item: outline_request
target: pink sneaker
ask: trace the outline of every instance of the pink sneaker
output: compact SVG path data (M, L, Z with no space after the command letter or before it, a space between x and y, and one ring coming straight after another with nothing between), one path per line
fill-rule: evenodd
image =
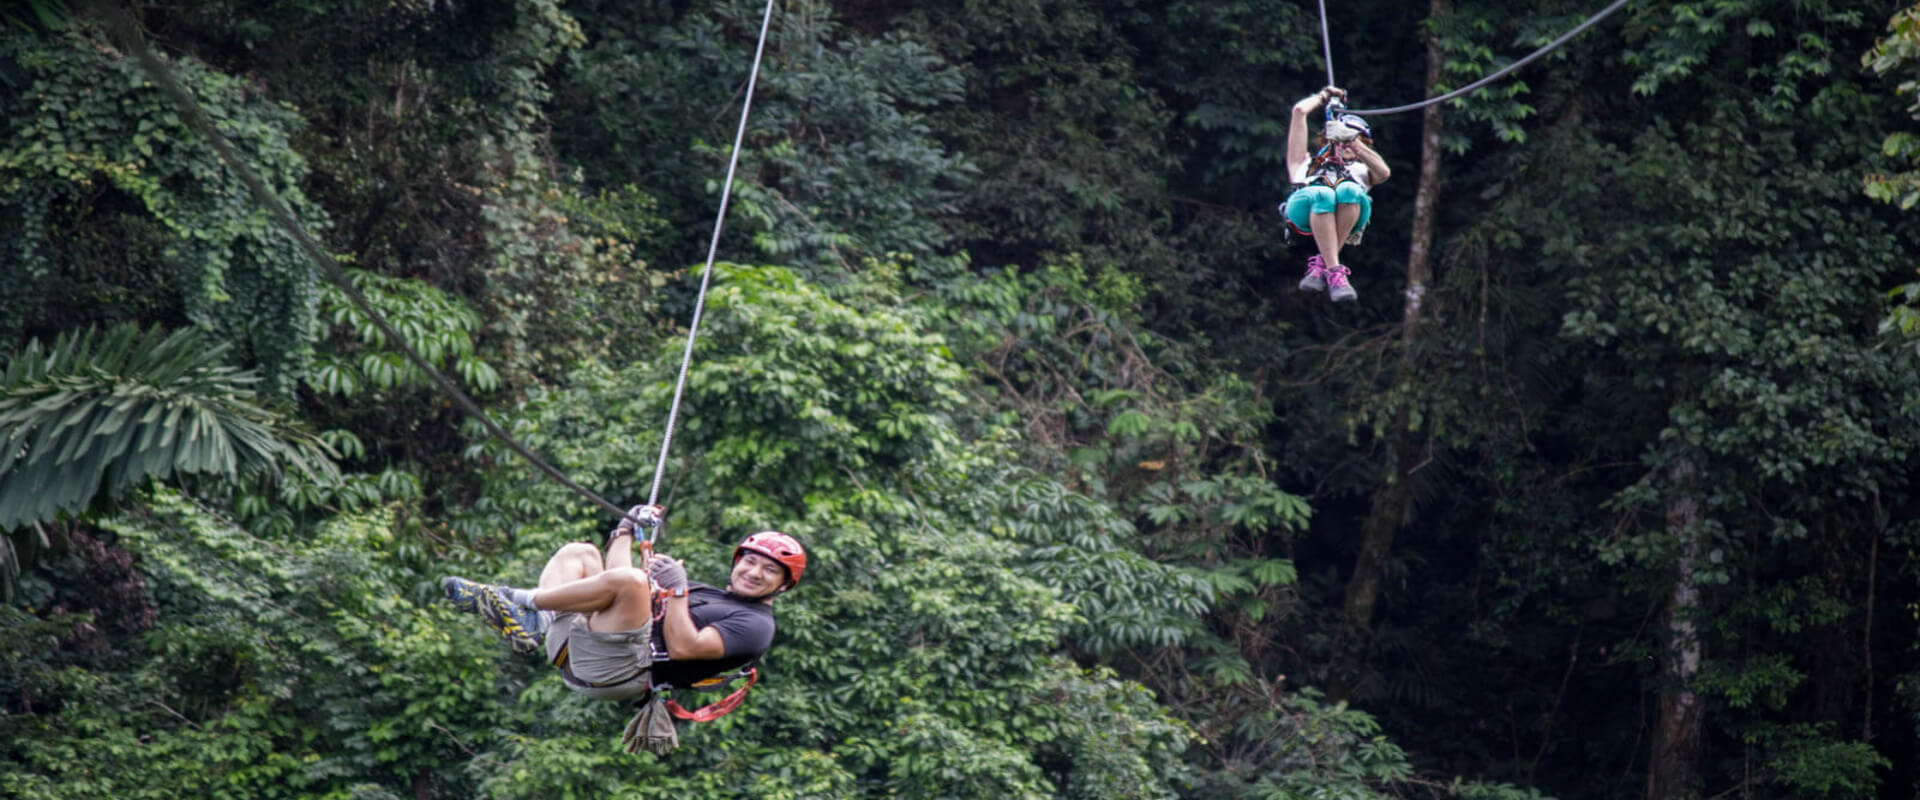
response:
M1307 262L1308 266L1307 273L1298 284L1298 288L1303 291L1318 292L1326 289L1328 272L1321 256L1316 254L1310 257Z
M1327 275L1327 283L1331 286L1330 295L1332 301L1337 302L1357 299L1357 293L1350 283L1350 269L1343 265L1336 265L1324 271Z

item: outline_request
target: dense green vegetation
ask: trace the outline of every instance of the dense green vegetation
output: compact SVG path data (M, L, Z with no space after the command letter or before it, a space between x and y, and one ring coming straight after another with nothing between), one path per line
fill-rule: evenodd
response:
M627 706L587 701L438 598L442 574L527 583L561 543L598 540L611 518L523 462L465 415L311 262L109 31L105 7L45 0L0 14L0 796L26 798L1002 798L1897 798L1920 792L1920 103L1920 6L1835 0L1639 2L1509 80L1438 109L1375 119L1379 148L1394 167L1354 266L1357 305L1294 291L1305 249L1281 238L1287 109L1324 82L1316 5L1268 0L779 3L663 489L672 518L664 548L713 581L742 534L778 526L809 546L807 583L776 602L780 634L742 711L683 731L682 749L663 758L620 751ZM131 6L142 32L219 128L401 336L544 459L616 503L647 499L760 18L755 2L213 0ZM1336 71L1358 106L1394 106L1461 85L1537 47L1597 9L1564 0L1329 3Z

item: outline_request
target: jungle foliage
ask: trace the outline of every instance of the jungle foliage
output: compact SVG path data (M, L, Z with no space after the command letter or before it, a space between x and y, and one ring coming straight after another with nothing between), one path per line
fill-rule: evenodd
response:
M717 722L685 726L675 754L626 756L616 741L631 707L585 700L438 598L443 574L528 585L555 547L601 538L611 519L492 440L401 353L410 348L472 395L521 442L601 496L638 504L650 489L762 9L756 2L305 0L130 5L143 35L402 339L395 342L314 267L108 32L100 7L41 0L0 20L0 666L0 796L27 798L846 798L1894 798L1920 793L1920 558L1919 106L1920 8L1831 0L1638 3L1510 79L1442 109L1375 119L1377 145L1395 169L1353 260L1358 304L1293 291L1303 250L1280 234L1288 106L1325 82L1315 5L1274 0L778 3L662 490L671 518L662 547L713 581L742 534L779 527L809 547L807 582L775 603L780 634L746 706ZM1548 41L1596 9L1573 2L1329 3L1336 73L1362 107L1418 100L1430 51L1439 89L1462 85ZM1438 198L1430 242L1411 225L1416 188ZM1433 254L1424 287L1405 279L1414 251ZM1440 171L1422 186L1422 146L1435 147Z

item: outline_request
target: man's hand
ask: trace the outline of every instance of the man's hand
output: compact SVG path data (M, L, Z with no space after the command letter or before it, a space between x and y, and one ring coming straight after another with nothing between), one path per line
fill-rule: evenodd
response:
M654 586L671 591L684 590L687 586L687 578L684 566L675 559L669 556L655 554L647 565L647 573Z
M636 505L626 513L609 536L609 540L619 536L634 536L637 524L651 528L658 527L664 518L665 507L656 505Z

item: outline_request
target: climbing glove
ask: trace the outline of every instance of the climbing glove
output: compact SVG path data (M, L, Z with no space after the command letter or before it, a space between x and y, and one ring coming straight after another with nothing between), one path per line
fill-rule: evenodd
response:
M623 535L630 536L635 534L636 524L651 528L658 527L664 519L665 508L657 505L636 505L627 512L609 535L609 540Z
M662 555L654 555L647 566L648 575L654 586L671 591L677 591L687 588L687 578L684 566L673 557Z

